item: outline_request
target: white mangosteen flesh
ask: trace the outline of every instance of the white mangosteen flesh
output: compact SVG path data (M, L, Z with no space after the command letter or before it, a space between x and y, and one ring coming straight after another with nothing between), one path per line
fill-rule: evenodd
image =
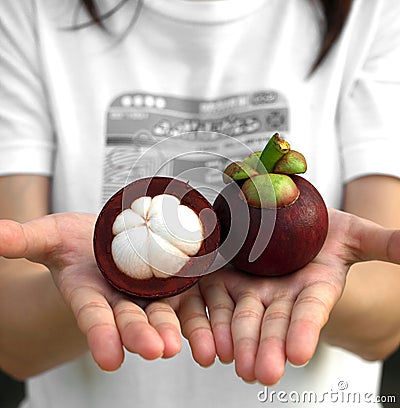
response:
M185 265L191 257L196 255L200 248L204 239L203 226L197 214L190 208L181 204L179 199L169 194L162 194L154 197L144 196L137 199L131 204L130 208L123 211L116 217L112 229L114 236L111 246L111 250L114 262L121 272L135 279L164 278L177 274Z

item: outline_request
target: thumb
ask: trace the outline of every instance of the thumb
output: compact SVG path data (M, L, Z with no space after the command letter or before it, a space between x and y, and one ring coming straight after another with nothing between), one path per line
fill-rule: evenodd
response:
M359 218L354 225L354 232L358 242L357 254L361 260L367 261L372 260L384 261L393 263L400 264L400 230L385 228L370 221Z
M13 259L18 258L26 258L32 261L37 262L44 263L48 255L55 251L60 242L58 237L56 224L54 220L51 216L46 216L23 224L10 220L0 220L0 256Z

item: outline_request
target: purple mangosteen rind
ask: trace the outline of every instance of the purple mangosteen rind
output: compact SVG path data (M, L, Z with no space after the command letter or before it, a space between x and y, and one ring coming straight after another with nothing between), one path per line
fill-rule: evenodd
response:
M296 174L293 178L301 193L297 201L291 205L276 210L265 208L258 208L247 205L241 196L240 192L231 185L226 186L224 190L217 198L213 204L221 225L221 243L220 252L223 257L238 269L252 274L266 276L280 276L295 272L311 262L322 248L327 234L328 226L328 213L322 197L312 184ZM247 233L239 252L231 254L230 250L236 246L229 241L225 244L226 239L235 241L234 230L235 226L231 219L231 214L235 213L234 217L244 218L247 210L250 221ZM259 226L261 222L263 216L263 224L273 228L268 244L260 256L252 262L249 262L249 256L259 233Z
M304 156L300 153L291 149L288 143L275 134L268 142L263 151L253 153L241 161L227 167L224 174L224 181L227 185L218 196L213 205L220 222L221 232L221 255L229 262L237 268L256 275L277 276L285 275L299 270L315 258L324 244L328 230L328 212L322 197L314 186L302 177L294 173L305 173L307 166ZM264 232L271 234L267 244L258 258L250 262L249 257L259 232L261 217L263 217L263 224L272 230ZM248 230L240 243L240 249L237 250L238 235L237 224L231 218L244 220L247 215L249 222Z
M219 245L220 229L217 217L210 217L210 211L215 214L214 209L204 196L187 183L168 177L149 177L137 180L122 188L111 197L103 207L97 218L94 231L93 244L95 258L99 269L103 276L115 289L132 297L153 300L176 295L187 290L198 282L201 277L205 274L215 259ZM128 209L133 201L143 196L153 197L165 193L173 195L179 199L181 203L195 211L202 224L204 237L199 250L195 256L191 257L178 274L164 278L153 277L146 279L136 279L121 272L114 261L111 250L111 245L113 237L112 227L116 218L123 210Z

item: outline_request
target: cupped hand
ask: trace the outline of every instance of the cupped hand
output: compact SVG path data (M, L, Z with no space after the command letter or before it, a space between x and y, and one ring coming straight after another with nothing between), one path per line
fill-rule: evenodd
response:
M286 359L297 365L303 364L311 358L317 344L320 331L343 290L346 274L351 264L363 260L374 259L400 263L400 231L388 230L351 215L331 210L329 232L325 245L313 262L294 274L277 278L268 278L251 276L228 267L202 278L200 284L175 297L153 302L134 302L115 290L104 280L95 263L92 246L92 239L95 215L68 213L51 215L23 224L5 220L0 221L0 255L10 258L24 258L47 265L66 303L74 313L78 325L87 338L88 344L95 360L102 369L115 370L122 364L125 348L148 359L175 356L181 349L180 328L189 341L194 359L203 366L211 365L216 355L224 362L235 360L237 374L247 381L258 380L266 384L275 383L283 374Z
M115 370L121 365L124 358L124 348L131 352L137 353L146 359L165 358L171 357L181 350L181 337L180 324L175 311L179 309L188 332L203 327L202 333L194 343L197 348L194 354L200 363L206 365L212 362L215 355L214 343L202 300L197 286L181 296L155 302L135 302L113 289L104 279L97 268L92 247L92 239L95 220L94 214L63 213L46 216L23 224L12 221L4 220L0 221L0 255L10 258L24 258L46 265L51 272L55 283L66 303L75 315L78 326L87 338L88 345L96 362L104 370Z
M321 330L329 318L329 314L343 292L349 267L356 262L374 259L400 263L400 231L386 229L366 220L335 210L329 210L330 227L326 241L318 256L304 268L292 274L279 277L261 277L249 275L228 266L217 272L203 278L199 285L209 311L211 325L215 341L217 354L222 362L230 362L234 360L237 374L246 381L251 382L257 380L267 385L275 384L284 374L286 359L294 365L302 365L307 363L315 352Z

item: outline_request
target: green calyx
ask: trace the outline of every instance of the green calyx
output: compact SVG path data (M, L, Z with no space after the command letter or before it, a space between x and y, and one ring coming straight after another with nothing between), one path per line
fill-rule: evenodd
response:
M243 183L241 188L249 205L259 208L279 208L293 204L298 198L300 193L296 185L289 175L303 173L307 170L306 160L302 154L291 149L289 143L283 139L276 133L270 139L262 152L254 152L239 162L233 162L224 170L223 180L226 184L233 181Z
M247 179L242 186L242 190L248 204L254 207L261 208L281 208L293 204L298 198L300 193L296 185L290 177L286 175L272 173L268 175L260 175Z
M232 181L238 181L247 179L258 175L257 171L252 167L248 164L244 162L232 162L225 170L223 176L223 180L225 184L227 184Z
M298 174L305 173L307 169L307 164L304 156L300 153L294 150L291 150L281 158L275 165L273 171L274 173L287 174Z

